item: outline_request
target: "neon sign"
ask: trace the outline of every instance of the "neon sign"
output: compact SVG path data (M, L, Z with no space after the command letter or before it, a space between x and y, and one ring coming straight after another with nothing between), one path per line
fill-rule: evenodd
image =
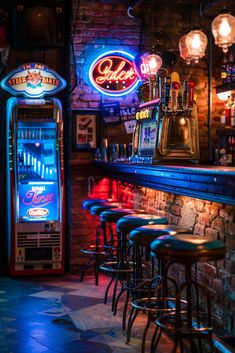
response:
M14 95L23 95L28 98L35 98L42 97L46 95L54 94L61 90L66 86L66 82L58 73L53 70L49 68L44 64L40 63L27 63L20 65L17 69L10 72L0 83L1 87L10 93Z
M33 183L29 182L31 183L25 184L19 184L19 221L21 222L44 221L42 220L50 221L54 221L59 219L58 208L58 194L57 185L53 183L51 184L37 182Z
M90 80L93 85L97 90L106 95L113 96L121 96L126 94L130 92L135 89L139 81L137 73L135 69L134 61L134 57L126 52L120 51L110 51L101 55L94 60L90 68L89 73Z

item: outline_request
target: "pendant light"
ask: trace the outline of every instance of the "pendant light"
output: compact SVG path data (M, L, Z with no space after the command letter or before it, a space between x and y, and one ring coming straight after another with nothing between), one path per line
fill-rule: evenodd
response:
M195 27L195 28L186 35L185 41L189 57L196 63L198 63L199 59L205 56L205 52L206 48L208 42L207 37L200 29Z
M161 68L162 64L162 58L158 55L153 52L149 53L145 53L145 54L141 56L142 63L144 70L145 75L149 78L153 76L156 77L156 75L159 69Z
M215 44L222 48L222 49L225 54L228 50L228 46L229 48L234 42L235 44L235 17L231 15L228 13L223 13L219 15L212 21L211 29L215 40Z
M180 56L185 60L187 64L189 64L193 61L198 64L199 59L205 56L205 52L207 44L207 38L205 34L201 31L199 27L194 27L191 31L192 6L192 0L189 0L188 5L189 28L189 32L181 37L179 41L179 44Z
M179 43L180 57L186 61L186 65L187 64L189 65L192 59L189 54L186 44L186 34L184 35L180 38Z

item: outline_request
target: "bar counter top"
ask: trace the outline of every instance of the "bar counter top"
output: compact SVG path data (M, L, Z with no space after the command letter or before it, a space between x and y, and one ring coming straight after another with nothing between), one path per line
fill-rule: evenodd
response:
M114 162L116 163L95 161L95 169L97 169L105 176L133 184L147 187L158 190L176 194L231 205L235 205L235 167L228 167L204 165L192 165L150 164L135 164L120 162Z

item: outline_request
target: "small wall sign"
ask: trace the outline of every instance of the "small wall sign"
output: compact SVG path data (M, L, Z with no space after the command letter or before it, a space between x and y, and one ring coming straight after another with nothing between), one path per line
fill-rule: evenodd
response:
M135 68L134 61L134 57L128 53L121 51L110 51L101 55L94 60L90 68L89 73L90 80L93 85L97 90L106 95L113 96L121 96L126 94L130 92L135 89L139 81L138 75Z
M42 97L46 95L53 95L64 88L66 85L66 81L56 72L48 67L44 64L40 63L27 63L23 64L16 69L10 72L0 83L1 87L13 95L22 95L28 98L33 98Z
M104 103L100 103L99 107L100 109L101 115L104 123L107 124L119 123L120 121L120 103L118 102L106 102Z

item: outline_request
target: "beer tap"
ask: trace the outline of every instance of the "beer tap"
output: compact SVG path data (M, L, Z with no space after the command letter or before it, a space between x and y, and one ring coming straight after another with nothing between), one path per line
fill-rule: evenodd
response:
M191 80L189 80L188 83L189 96L188 97L188 104L189 108L192 108L193 107L194 99L194 92L195 82Z
M170 90L171 86L171 77L169 76L167 76L165 82L164 102L165 110L167 111L169 108L170 110L171 104Z
M171 89L172 105L172 109L174 113L177 109L178 97L180 85L179 74L176 72L172 72L171 77Z
M183 86L182 91L183 89L182 100L182 106L183 110L187 110L188 106L188 83L185 79L183 82Z

